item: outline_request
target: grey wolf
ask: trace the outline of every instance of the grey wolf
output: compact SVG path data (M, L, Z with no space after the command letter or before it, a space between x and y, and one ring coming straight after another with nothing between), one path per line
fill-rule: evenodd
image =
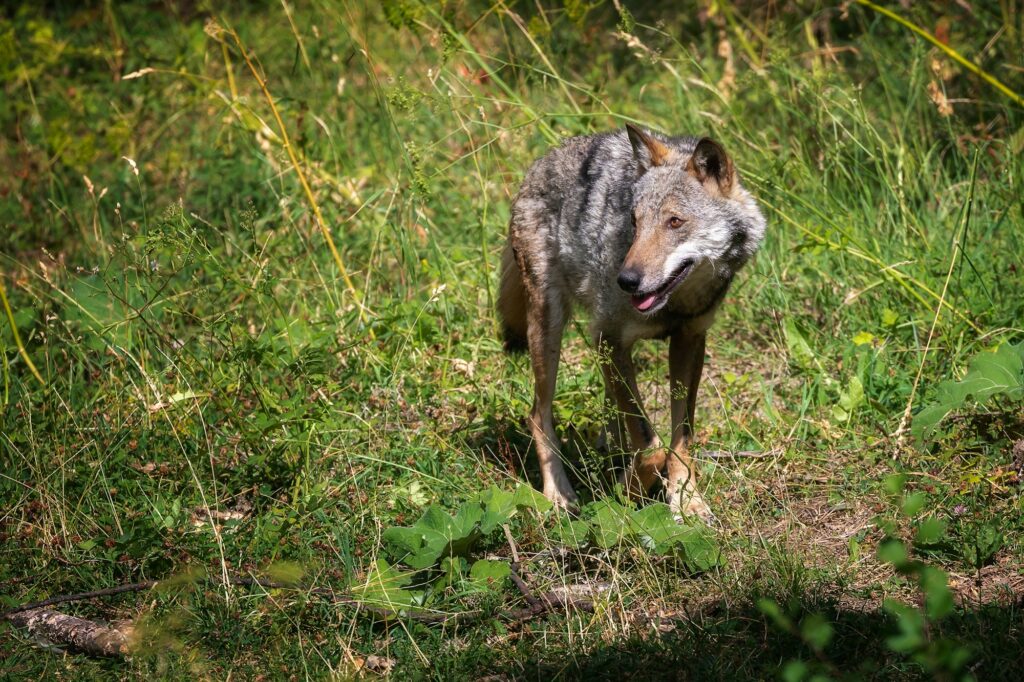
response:
M695 470L690 454L696 399L704 363L706 335L737 272L760 247L766 223L752 196L741 185L734 164L721 145L709 138L673 137L629 125L623 130L571 138L532 164L512 205L508 242L504 253L498 306L507 349L528 348L535 380L534 400L528 421L541 467L544 494L558 507L572 509L578 500L562 463L551 411L563 331L574 305L589 312L591 334L601 356L607 398L618 413L606 432L621 439L624 426L635 454L621 481L632 498L646 494L657 480L663 480L667 500L677 517L688 514L714 518L695 486ZM637 339L668 338L672 427L670 447L664 448L643 411L631 350Z

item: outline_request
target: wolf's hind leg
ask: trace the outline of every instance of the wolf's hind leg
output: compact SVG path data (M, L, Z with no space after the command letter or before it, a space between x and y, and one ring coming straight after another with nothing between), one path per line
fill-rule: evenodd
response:
M672 425L672 437L667 465L667 501L677 518L686 515L696 515L707 521L714 521L714 516L696 488L696 470L689 453L692 437L697 393L703 369L706 336L677 334L671 338L669 355Z
M551 288L532 287L529 291L530 299L527 313L528 331L528 345L535 378L534 400L529 421L540 465L543 481L543 493L557 508L570 509L576 505L577 497L569 480L560 457L558 441L553 424L553 399L556 382L562 335L569 313L567 302L561 299Z
M627 448L625 420L618 408L616 397L609 382L605 381L605 409L609 416L598 437L597 449L604 454L620 453Z
M623 482L629 495L633 497L640 497L653 485L665 463L665 454L660 441L647 420L639 395L632 356L630 348L599 338L598 343L607 392L613 396L618 410L618 418L624 423L629 436L634 455L631 465L623 474Z

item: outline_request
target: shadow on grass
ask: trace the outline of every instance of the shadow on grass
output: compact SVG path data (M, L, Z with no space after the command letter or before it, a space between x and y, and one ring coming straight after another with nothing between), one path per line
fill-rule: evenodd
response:
M463 436L467 449L481 454L486 461L512 478L527 481L538 491L543 488L539 465L525 416L518 421L487 415ZM621 473L630 459L630 455L622 452L606 452L598 446L599 434L578 430L570 425L562 430L561 456L570 479L583 504L613 493Z
M859 611L819 605L811 598L794 602L787 609L797 624L809 614L819 614L831 625L833 633L830 643L817 653L799 636L779 629L753 606L736 609L713 607L689 620L681 618L649 624L628 638L603 643L584 651L550 646L550 627L537 627L519 643L520 660L502 668L498 674L512 679L679 680L809 679L816 673L832 679L960 679L969 672L977 679L1018 679L1024 659L1024 624L1019 597L1013 604L984 606L953 614L931 629L928 636L932 642L943 641L968 648L969 658L958 673L915 660L914 655L895 652L888 643L900 630L895 618L882 611ZM787 667L806 666L807 674L793 678L781 675Z

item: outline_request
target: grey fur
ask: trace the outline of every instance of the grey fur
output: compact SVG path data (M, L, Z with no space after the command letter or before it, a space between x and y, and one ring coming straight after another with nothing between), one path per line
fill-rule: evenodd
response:
M672 137L635 129L571 138L531 165L512 207L508 253L499 305L509 342L514 345L514 331L527 329L538 379L544 375L537 363L553 364L549 356L559 348L549 337L560 337L571 308L577 304L589 313L594 340L615 349L632 372L628 351L637 339L681 335L702 340L735 274L757 250L764 236L765 222L754 200L740 184L722 148L706 138ZM543 414L548 396L538 394L531 418L541 431L553 434ZM616 281L628 271L639 282L633 297ZM512 311L516 291L530 312L526 320ZM574 498L569 487L568 502L558 499L558 495L545 477L545 493L566 505ZM674 216L676 228L666 227ZM651 306L643 313L639 305ZM558 443L548 443L556 452Z

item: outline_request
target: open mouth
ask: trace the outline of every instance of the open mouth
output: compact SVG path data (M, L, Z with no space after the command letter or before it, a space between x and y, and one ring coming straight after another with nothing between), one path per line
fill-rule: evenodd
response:
M662 307L672 292L690 273L695 263L694 259L687 259L669 276L665 284L653 291L641 294L636 294L631 297L631 303L638 311L649 314L654 312Z

